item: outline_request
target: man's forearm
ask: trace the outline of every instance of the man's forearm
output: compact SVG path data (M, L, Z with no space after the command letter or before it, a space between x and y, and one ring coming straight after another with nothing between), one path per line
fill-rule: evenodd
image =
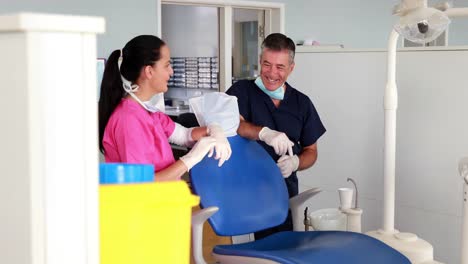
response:
M254 125L254 124L248 122L241 119L237 132L240 136L253 140L259 140L258 134L262 128L262 127Z
M312 145L307 147L303 149L302 153L298 155L299 159L299 165L298 170L304 170L309 168L314 165L317 159L318 153L316 143Z
M199 139L208 135L207 131L207 127L194 127L191 132L191 137L194 141L198 141Z

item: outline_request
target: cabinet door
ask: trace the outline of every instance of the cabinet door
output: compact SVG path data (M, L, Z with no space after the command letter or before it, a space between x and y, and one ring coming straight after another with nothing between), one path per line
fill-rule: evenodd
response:
M265 36L265 10L253 9L235 8L233 11L233 27L232 38L233 48L232 46L233 54L233 67L232 71L233 81L245 79L253 79L258 76L259 68L259 56L261 51L260 46Z

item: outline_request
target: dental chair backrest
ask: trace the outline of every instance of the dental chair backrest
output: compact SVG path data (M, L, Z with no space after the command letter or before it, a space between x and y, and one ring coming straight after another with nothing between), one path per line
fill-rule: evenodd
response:
M264 149L256 142L237 136L228 137L232 150L232 157L221 167L217 166L218 162L212 158L207 157L191 169L190 176L193 189L201 199L200 205L203 209L212 206L218 207L219 211L212 216L209 221L214 230L219 235L226 236L243 235L281 224L287 218L289 198L284 180L276 164Z

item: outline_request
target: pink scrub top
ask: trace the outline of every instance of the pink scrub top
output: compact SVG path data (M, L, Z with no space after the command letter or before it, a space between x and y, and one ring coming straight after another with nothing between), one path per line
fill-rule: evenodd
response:
M105 158L106 162L134 163L143 164L153 164L156 172L166 168L175 162L171 147L169 143L168 139L175 129L175 123L165 114L161 112L153 113L149 112L136 102L130 99L122 99L112 114L105 129L103 139L103 144L105 152Z

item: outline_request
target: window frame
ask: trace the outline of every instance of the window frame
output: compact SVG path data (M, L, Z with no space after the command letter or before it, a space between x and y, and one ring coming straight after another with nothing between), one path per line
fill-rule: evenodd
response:
M231 63L232 51L232 24L233 8L256 9L265 11L265 27L264 32L265 36L275 32L284 33L285 7L285 3L277 3L253 1L249 1L227 0L223 1L215 0L157 0L157 21L158 19L157 33L158 37L162 35L162 14L161 12L163 4L180 5L209 6L219 8L220 17L219 18L219 34L219 71L220 91L223 92L232 85L232 67Z

